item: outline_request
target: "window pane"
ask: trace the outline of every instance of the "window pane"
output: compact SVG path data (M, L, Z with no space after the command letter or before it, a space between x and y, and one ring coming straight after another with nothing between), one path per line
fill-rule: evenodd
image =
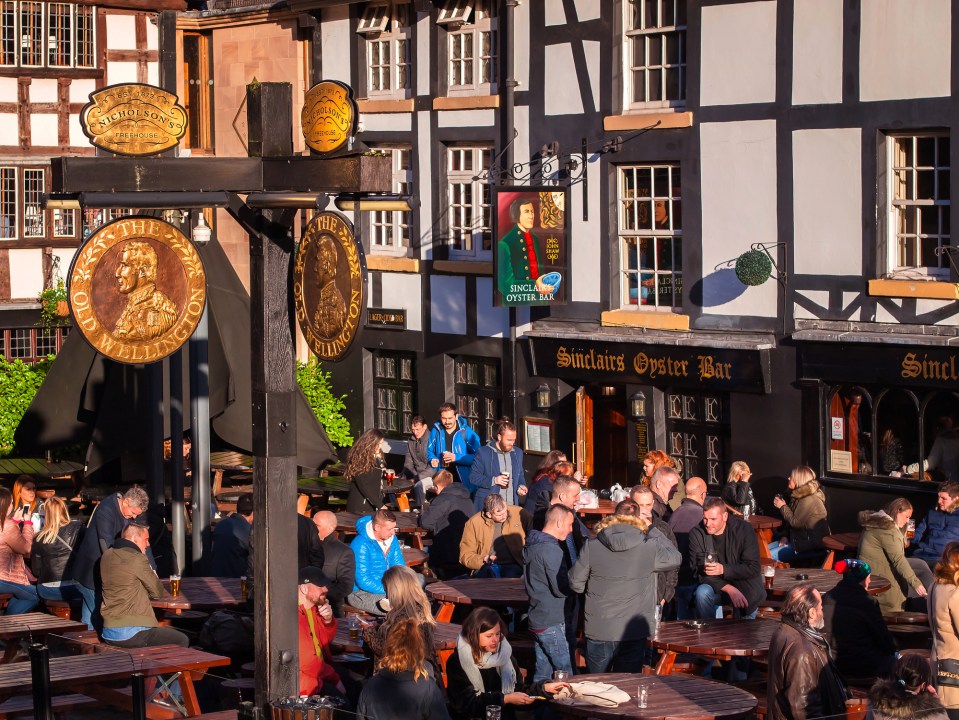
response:
M0 238L10 239L18 237L17 204L17 169L12 167L0 168Z

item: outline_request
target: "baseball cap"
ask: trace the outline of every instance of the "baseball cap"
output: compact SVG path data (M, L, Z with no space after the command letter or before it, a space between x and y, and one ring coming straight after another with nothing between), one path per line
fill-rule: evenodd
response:
M322 570L314 566L307 566L300 569L298 575L298 584L313 584L317 586L328 587L332 586L333 582L329 577L324 574Z

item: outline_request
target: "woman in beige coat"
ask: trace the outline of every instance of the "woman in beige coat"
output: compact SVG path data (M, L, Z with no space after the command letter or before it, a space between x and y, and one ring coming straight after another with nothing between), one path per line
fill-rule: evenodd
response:
M913 512L912 504L906 498L897 498L886 505L884 509L876 512L866 511L859 512L859 522L863 529L859 543L858 558L868 563L874 574L889 579L892 583L889 590L878 595L878 601L883 614L902 611L910 588L914 588L917 594L922 597L926 596L926 590L910 566L904 554L904 529Z
M959 663L959 636L956 631L959 626L959 542L949 542L946 547L941 559L934 569L935 580L929 594L929 619L932 635L931 663L938 693L951 719L955 720L959 715L959 675L956 667ZM944 671L958 677L952 678L947 675L942 675Z
M827 519L827 511L825 505L825 495L816 479L814 471L806 466L798 466L791 471L788 486L791 492L791 498L789 504L778 494L774 499L774 505L781 513L785 522L784 532L779 540L771 543L769 549L773 559L792 564L815 561L825 550L822 540L830 532Z

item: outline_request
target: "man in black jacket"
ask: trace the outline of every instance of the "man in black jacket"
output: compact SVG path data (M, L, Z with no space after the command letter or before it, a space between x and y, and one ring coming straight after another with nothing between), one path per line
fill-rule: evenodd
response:
M698 617L705 619L716 618L725 600L731 603L738 617L754 618L759 605L766 595L759 560L758 542L750 524L730 515L724 501L716 496L705 499L703 526L693 528L689 533L689 569L698 584L694 594L694 603Z
M308 516L297 513L297 536L298 568L311 567L323 568L324 563L324 550L315 526Z
M251 531L253 518L253 493L244 493L237 499L236 512L229 517L218 521L212 537L212 574L216 577L241 577L247 574Z
M692 598L697 584L689 564L689 534L693 528L701 526L703 518L703 506L707 493L707 487L703 478L693 477L687 480L685 486L686 497L682 501L680 505L670 516L669 527L674 533L678 548L684 559L679 571L678 582L675 593L676 618L681 620L693 617Z
M414 482L413 491L414 499L421 509L425 506L426 492L433 488L433 477L436 471L430 464L427 458L427 447L429 438L428 427L424 418L419 415L414 415L410 422L411 435L408 440L406 457L404 462L403 471L405 477Z
M465 573L466 569L459 563L459 549L466 523L473 514L473 503L466 487L461 483L454 482L450 471L442 470L432 479L437 496L422 513L419 521L421 526L433 534L433 542L430 548L430 567L437 577L444 579Z
M335 532L337 521L335 515L329 511L319 511L312 518L323 548L324 560L322 571L332 581L328 588L327 596L333 609L335 617L343 617L343 604L347 596L352 592L355 578L355 556L350 546L339 540Z

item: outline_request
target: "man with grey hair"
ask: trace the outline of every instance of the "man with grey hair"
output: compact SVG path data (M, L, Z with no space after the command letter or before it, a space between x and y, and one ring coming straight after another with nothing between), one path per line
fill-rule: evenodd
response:
M508 505L500 494L489 494L484 501L484 509L470 518L465 525L460 547L459 562L479 577L523 577L523 550L527 534L531 526L531 519L528 513L517 505Z
M355 558L352 548L338 539L336 532L337 518L331 511L321 510L312 517L323 551L324 561L321 570L332 581L328 589L328 598L333 609L335 617L343 617L343 604L346 598L352 591L355 579Z
M667 466L661 466L654 473L650 482L650 488L653 492L654 496L653 517L664 522L668 522L673 511L669 504L678 487L680 477L676 470Z
M824 622L822 598L818 590L808 583L795 586L787 595L781 610L782 620L770 643L767 688L767 719L772 720L799 720L844 715L848 692L844 682L831 661L828 646L821 632Z
M97 564L105 551L114 545L123 530L134 518L138 518L146 512L149 502L149 498L145 490L138 486L132 486L124 494L116 493L103 499L94 510L74 560L74 578L83 597L82 620L90 629L94 629L94 613L99 604ZM148 547L146 553L149 564L156 567ZM145 516L141 524L146 525Z

